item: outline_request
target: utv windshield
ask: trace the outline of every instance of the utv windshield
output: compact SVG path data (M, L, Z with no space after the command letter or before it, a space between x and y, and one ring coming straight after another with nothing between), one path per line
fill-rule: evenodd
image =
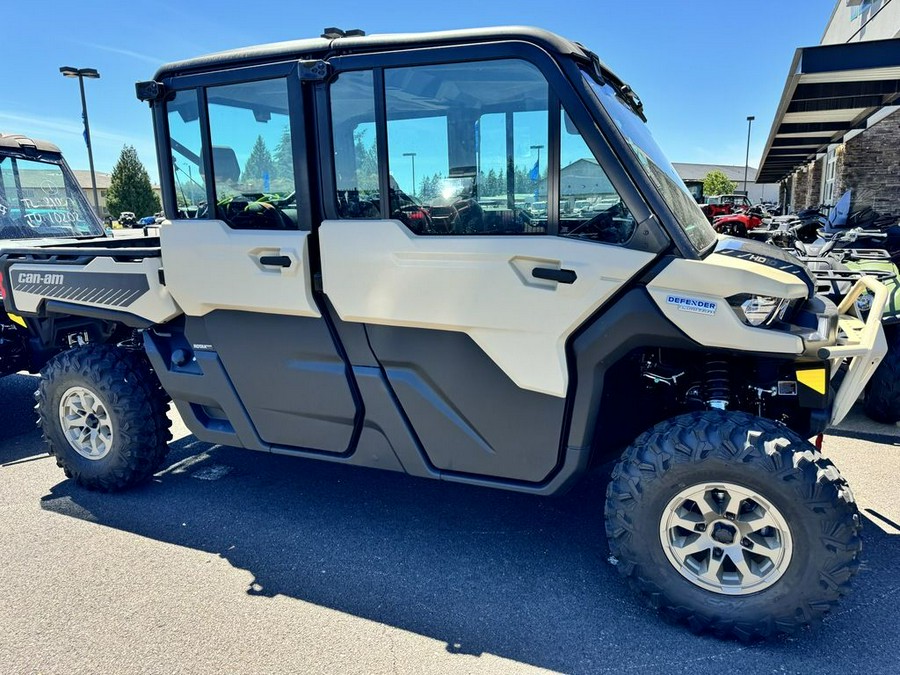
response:
M693 245L701 252L716 240L716 234L684 183L656 143L646 125L617 95L615 89L608 84L599 84L589 73L584 73L585 79L624 137L646 174L653 183Z
M57 237L69 238L104 237L104 229L91 210L73 176L64 165L54 162L8 155L0 155L0 240Z

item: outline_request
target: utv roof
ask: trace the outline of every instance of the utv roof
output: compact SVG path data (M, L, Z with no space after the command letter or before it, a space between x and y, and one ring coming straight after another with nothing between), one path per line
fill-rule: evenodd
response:
M592 58L590 52L579 44L548 31L528 26L506 26L485 28L416 33L361 35L332 38L321 37L266 44L219 52L163 65L154 76L155 80L180 74L222 67L244 66L262 62L283 61L304 58L319 58L332 54L382 51L392 49L437 46L505 40L519 40L535 44L551 52L588 59Z
M47 141L34 139L28 137L23 135L13 134L6 134L0 131L0 151L7 149L18 151L27 150L36 150L42 152L47 152L60 153L58 146Z

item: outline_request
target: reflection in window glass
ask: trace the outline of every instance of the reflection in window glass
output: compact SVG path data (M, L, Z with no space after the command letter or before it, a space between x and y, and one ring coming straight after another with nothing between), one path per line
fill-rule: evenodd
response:
M80 188L69 173L64 172L59 164L12 157L0 157L0 239L18 239L40 237L67 237L100 236L104 232L86 204Z
M283 78L208 88L207 93L215 186L217 216L237 229L297 229L297 205L294 185L293 156L288 107L287 84Z
M373 75L371 71L342 73L330 88L332 134L334 153L335 176L339 216L346 218L380 218L378 180L378 158L376 140Z
M385 76L389 162L391 180L390 213L418 234L537 234L546 232L548 121L548 84L535 66L515 59L388 69Z
M186 218L207 217L207 199L205 183L202 173L202 151L198 101L196 90L184 90L176 92L172 100L167 103L168 123L171 148L171 158L177 204L179 209L178 218Z
M701 251L716 241L716 233L680 177L655 142L646 124L628 107L609 84L597 82L590 74L584 73L585 79L603 106L611 116L648 177L653 183L675 217L679 225L696 248Z
M560 222L559 233L564 236L577 237L610 244L622 244L629 240L635 229L634 219L568 115L562 111L560 151L561 157L560 182Z

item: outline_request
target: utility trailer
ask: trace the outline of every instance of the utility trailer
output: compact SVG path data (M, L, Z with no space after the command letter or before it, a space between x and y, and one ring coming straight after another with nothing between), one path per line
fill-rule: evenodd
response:
M404 472L416 476L550 496L566 489L598 463L618 459L606 496L606 532L619 571L659 609L694 628L749 639L780 634L817 621L843 596L858 565L860 520L852 495L836 468L807 440L843 418L886 351L880 316L887 292L875 279L861 277L837 304L817 294L811 272L783 250L717 235L647 130L643 106L635 93L587 48L543 30L515 27L371 37L332 29L318 38L245 49L169 64L136 90L153 112L165 211L159 241L130 241L112 246L16 248L0 255L7 310L35 319L63 313L121 325L134 339L75 347L58 355L42 371L38 400L43 436L66 474L88 489L120 490L146 479L161 467L167 449L169 397L197 439L261 451ZM561 207L576 199L605 206L589 213ZM855 301L867 289L873 306L863 321ZM592 172L588 182L565 180L574 170ZM527 205L546 202L546 214L536 220Z

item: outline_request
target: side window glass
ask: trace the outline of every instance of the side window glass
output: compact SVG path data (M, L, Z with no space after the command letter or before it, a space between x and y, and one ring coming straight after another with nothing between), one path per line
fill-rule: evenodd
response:
M380 218L378 180L378 161L376 137L374 90L373 75L371 71L342 73L330 87L331 118L338 211L341 218Z
M624 244L631 238L636 226L635 220L567 114L563 109L560 130L561 137L560 148L561 165L560 174L559 235L575 237L611 244Z
M391 217L403 221L414 233L426 235L546 234L547 157L548 139L548 84L536 67L516 59L388 69L385 74Z
M167 114L170 139L172 168L179 218L189 218L208 217L206 186L202 170L202 150L198 98L195 90L185 90L176 92L173 99L167 103Z
M286 80L281 78L208 88L207 93L216 200L216 217L223 220L236 229L298 229L298 216L293 167L293 153L290 129Z

